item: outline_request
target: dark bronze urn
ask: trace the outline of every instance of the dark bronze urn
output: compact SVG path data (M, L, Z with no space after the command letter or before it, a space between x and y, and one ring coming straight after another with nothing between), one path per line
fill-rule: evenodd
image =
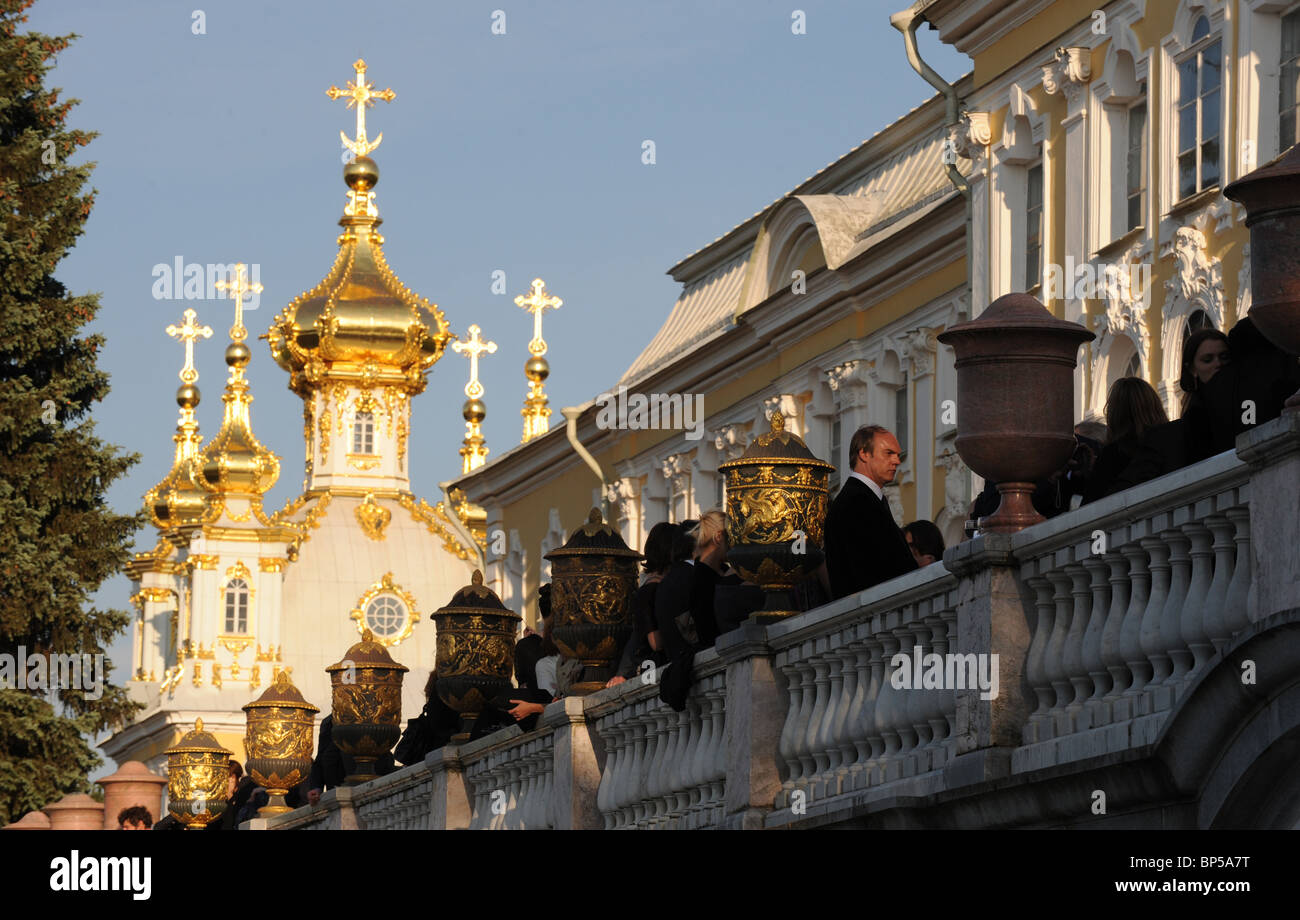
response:
M326 668L332 682L332 739L342 752L355 760L353 772L344 780L347 785L354 785L376 778L374 763L391 749L400 736L401 690L404 675L408 668L393 660L384 646L374 640L371 630L366 628L360 641L352 646L341 661Z
M758 436L739 458L719 465L719 471L726 476L726 522L729 545L727 560L742 576L764 588L767 603L755 616L771 619L785 617L797 612L791 595L797 583L814 574L823 561L824 526L828 508L828 476L833 467L815 456L800 437L785 429L785 418L780 412L772 412L770 431Z
M575 530L564 546L544 556L552 565L553 640L563 657L582 661L584 672L570 689L573 694L584 695L603 688L617 667L619 656L632 631L631 599L637 587L637 566L643 555L628 547L616 529L603 522L599 509L593 507L586 523Z
M454 737L454 741L467 740L472 724L489 701L512 688L515 640L521 616L508 609L491 589L484 585L481 571L475 569L471 584L457 591L448 604L432 614L437 632L436 655L436 692L444 703L461 714L462 733Z
M246 769L257 783L267 789L269 803L257 811L263 817L291 811L283 799L289 790L303 781L311 770L313 745L312 733L315 715L319 709L306 701L290 680L287 671L281 669L272 685L256 700L242 707L246 714Z
M996 484L1002 499L996 512L978 521L980 531L1012 533L1045 520L1031 505L1036 483L1064 468L1074 449L1074 371L1080 346L1096 336L1077 323L1056 319L1032 294L1014 293L999 297L976 319L950 327L936 338L956 351L958 432L955 444L959 455L974 472Z

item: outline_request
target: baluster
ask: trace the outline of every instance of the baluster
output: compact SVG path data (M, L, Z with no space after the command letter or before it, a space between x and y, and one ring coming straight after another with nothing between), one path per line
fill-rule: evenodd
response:
M799 778L794 783L794 790L804 790L807 795L816 773L812 752L809 746L809 728L813 720L813 713L816 700L816 689L814 683L814 669L809 659L812 649L812 643L803 643L800 649L800 656L796 663L801 673L801 682L803 689L799 718L794 737L795 753L799 760L801 767Z
M680 714L678 726L679 743L674 755L674 764L672 772L672 811L680 827L690 803L692 785L690 781L690 769L698 746L701 723L699 716L700 699L696 693L688 699L686 709Z
M1044 669L1054 691L1054 700L1047 719L1040 728L1040 738L1057 738L1068 731L1066 708L1075 693L1073 687L1069 682L1065 664L1067 636L1073 611L1073 600L1070 592L1071 580L1065 572L1059 569L1052 569L1045 574L1053 587L1053 600L1055 608L1052 633L1049 639L1044 658Z
M1143 714L1139 707L1143 690L1151 678L1153 670L1152 665L1145 656L1141 644L1141 629L1143 616L1149 600L1150 579L1145 552L1137 542L1122 547L1121 552L1129 562L1130 600L1121 629L1121 653L1132 676L1130 686L1125 690L1121 707L1125 719Z
M1143 691L1146 697L1145 711L1156 712L1169 707L1161 704L1161 698L1172 670L1172 661L1164 644L1162 634L1162 615L1168 599L1170 579L1169 546L1159 537L1144 537L1140 543L1150 558L1149 565L1151 584L1147 605L1143 613L1140 631L1140 643L1143 654L1151 661L1153 675Z
M713 728L710 743L707 749L701 812L696 826L706 827L717 823L720 810L724 807L723 794L726 770L725 722L725 672L714 676L704 698L710 711Z
M596 732L606 752L606 759L598 787L596 802L598 810L601 814L605 830L610 830L612 823L610 816L612 809L611 803L613 790L620 765L620 760L616 732L610 723L611 719L607 716L596 722Z
M884 658L884 646L878 637L873 634L866 637L865 644L869 652L870 679L858 733L867 738L870 747L869 758L861 774L859 788L864 788L880 781L880 767L883 761L886 744L877 722L877 716L881 689L884 683L887 664Z
M653 753L649 760L649 770L646 784L647 800L647 826L657 826L665 812L663 797L666 789L666 784L663 767L664 757L668 743L668 715L670 711L661 701L656 701L657 705L651 713L651 725Z
M911 775L915 760L914 755L918 742L916 731L912 726L909 714L914 695L920 693L920 689L898 691L895 697L891 717L894 729L899 734L900 744L897 778L906 775ZM906 669L912 671L912 651L915 640L908 627L900 626L893 630L899 641L899 653L907 657Z
M698 703L700 723L700 736L693 753L688 781L690 789L690 794L686 827L695 827L699 825L700 816L707 797L707 779L709 767L708 759L713 739L713 717L711 704L706 692L701 694Z
M1232 636L1243 630L1251 623L1248 601L1253 572L1253 565L1250 543L1249 509L1245 507L1228 508L1225 514L1235 527L1235 561L1232 579L1229 585L1224 605L1226 626Z
M1104 660L1102 647L1105 627L1110 601L1108 576L1109 568L1103 559L1091 554L1079 560L1088 574L1091 596L1089 617L1083 644L1083 662L1093 686L1093 693L1084 703L1085 718L1090 726L1098 726L1109 722L1109 706L1103 702L1112 685L1112 680Z
M957 699L955 687L950 687L946 694L944 708L944 717L947 727L945 746L948 760L956 756ZM946 625L947 649L951 652L958 652L958 606L957 593L955 590L949 593L942 617Z
M917 774L928 772L930 763L928 748L933 739L928 717L933 695L939 690L926 688L924 681L926 654L934 653L932 647L927 653L927 643L930 638L930 630L923 620L922 604L918 603L915 608L916 619L912 623L909 631L914 647L919 647L922 657L922 682L914 687L911 692L905 719L916 739L911 758Z
M791 793L797 780L802 776L803 767L797 755L797 747L794 741L800 724L799 719L803 695L802 672L790 658L795 649L786 649L777 654L775 663L786 679L788 702L785 720L778 745L778 755L787 772L778 798L777 807L788 807Z
M1084 703L1091 695L1094 689L1083 660L1084 639L1091 611L1090 575L1080 564L1069 564L1063 567L1071 582L1072 612L1063 655L1063 665L1072 689L1072 698L1066 708L1066 723L1071 733L1090 727L1084 715Z
M867 711L871 677L870 651L860 638L855 644L853 652L856 683L854 694L847 716L845 728L847 737L854 748L854 757L842 786L843 791L859 788L862 776L871 757L871 749L867 731L863 731ZM856 632L862 632L860 626Z
M1161 617L1161 641L1170 656L1173 670L1166 683L1174 692L1169 705L1182 692L1179 688L1192 666L1192 656L1182 637L1181 618L1191 580L1191 559L1189 553L1190 541L1180 529L1176 528L1162 532L1160 536L1170 548L1170 567L1171 571L1169 596Z
M632 768L629 773L632 786L630 799L631 807L626 826L643 827L649 816L648 798L649 756L653 755L650 727L651 721L647 710L655 700L651 698L637 702L634 716L631 721L635 738Z
M1204 628L1216 651L1221 653L1229 644L1233 631L1227 624L1228 616L1225 606L1234 566L1233 524L1224 514L1214 514L1205 519L1213 534L1214 574L1204 607Z
M833 742L839 752L839 761L832 784L832 793L837 794L847 791L850 771L857 760L857 752L853 743L852 729L856 722L853 710L854 704L861 704L853 636L853 630L849 629L842 636L843 645L837 653L842 681L840 696L842 704L838 707L834 724Z
M1127 577L1128 561L1121 553L1113 551L1106 554L1104 558L1110 569L1111 601L1103 631L1102 648L1103 659L1111 678L1111 686L1103 700L1109 712L1109 721L1116 722L1123 718L1122 710L1118 705L1118 701L1131 684L1132 676L1124 661L1122 642L1123 621L1129 605L1129 582Z
M1191 542L1191 556L1192 572L1187 599L1180 621L1182 636L1193 656L1192 670L1188 676L1189 681L1202 672L1213 654L1213 647L1205 630L1205 602L1212 579L1213 553L1211 548L1212 534L1207 527L1195 521L1190 521L1182 525Z
M893 659L899 648L899 639L891 632L884 632L880 636L884 666L875 713L876 729L884 741L885 747L880 759L880 782L886 782L899 775L895 765L902 745L902 740L895 725L897 710L903 703L899 692L893 685L892 675L895 667Z
M811 662L814 674L815 699L810 721L805 734L805 741L813 762L809 792L809 798L820 798L823 793L826 772L829 766L829 756L821 744L821 732L829 702L829 666L825 654L821 653L826 640L820 637L816 642L819 653L812 657Z
M685 740L682 719L689 711L689 697L686 708L679 713L670 709L666 711L667 727L667 743L661 765L664 781L662 797L663 805L660 824L665 827L670 826L675 813L677 782L677 771L680 765L682 745Z
M946 718L946 703L953 694L953 689L946 685L937 690L932 690L927 693L928 703L925 714L930 736L929 753L929 769L935 769L943 765L945 759L943 742L948 738L948 726ZM947 624L940 613L936 611L926 617L925 622L930 627L932 647L941 660L946 662L946 656L948 651ZM943 601L937 598L934 606L939 606Z
M1035 592L1036 617L1026 662L1026 678L1037 699L1037 706L1028 719L1021 734L1026 745L1040 740L1039 727L1048 717L1055 695L1045 669L1045 654L1054 618L1053 587L1043 575L1036 575L1026 578L1026 582Z
M846 676L842 651L848 640L843 632L837 632L831 637L826 657L830 674L829 701L823 725L819 735L819 743L826 751L828 762L828 771L825 777L826 795L836 795L839 791L839 778L847 769L842 748L840 744L842 722L849 701L845 691Z

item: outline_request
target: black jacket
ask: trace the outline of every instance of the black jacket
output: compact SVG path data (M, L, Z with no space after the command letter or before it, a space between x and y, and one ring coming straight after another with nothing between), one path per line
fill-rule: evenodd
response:
M838 598L852 594L916 569L917 565L900 529L894 520L887 504L876 496L870 488L855 477L850 476L830 506L825 527L826 559L833 595Z

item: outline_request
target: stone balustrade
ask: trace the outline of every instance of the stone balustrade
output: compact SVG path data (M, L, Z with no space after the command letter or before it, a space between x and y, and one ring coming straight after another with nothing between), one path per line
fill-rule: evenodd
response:
M418 764L354 789L332 790L318 806L251 825L271 827L538 828L742 828L819 826L926 827L1084 825L1112 819L1094 807L1097 790L1108 791L1121 823L1204 826L1279 819L1262 806L1276 777L1252 767L1300 729L1300 561L1292 535L1300 531L1300 417L1290 415L1241 436L1237 449L1017 533L985 535L948 549L942 562L781 622L745 624L696 657L686 710L676 714L658 699L658 675L549 705L531 734L509 729L471 744L445 747ZM1300 802L1300 789L1275 794Z

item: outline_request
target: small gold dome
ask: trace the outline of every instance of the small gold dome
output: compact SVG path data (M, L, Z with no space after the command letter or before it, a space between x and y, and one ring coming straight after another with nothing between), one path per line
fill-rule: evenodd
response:
M176 398L176 403L183 409L193 409L198 405L200 398L199 390L197 386L193 384L184 384L177 389Z
M479 399L469 399L464 404L462 414L464 419L469 422L476 423L480 423L484 420L486 413L486 407L484 402Z
M376 231L381 222L370 189L378 179L378 168L369 157L357 157L343 169L350 200L339 223L345 230L338 238L339 252L328 274L319 284L295 298L274 318L268 337L273 359L291 374L290 388L305 397L329 381L375 386L395 386L414 395L426 387L425 373L440 357L453 336L440 309L402 284L384 260L383 237Z

